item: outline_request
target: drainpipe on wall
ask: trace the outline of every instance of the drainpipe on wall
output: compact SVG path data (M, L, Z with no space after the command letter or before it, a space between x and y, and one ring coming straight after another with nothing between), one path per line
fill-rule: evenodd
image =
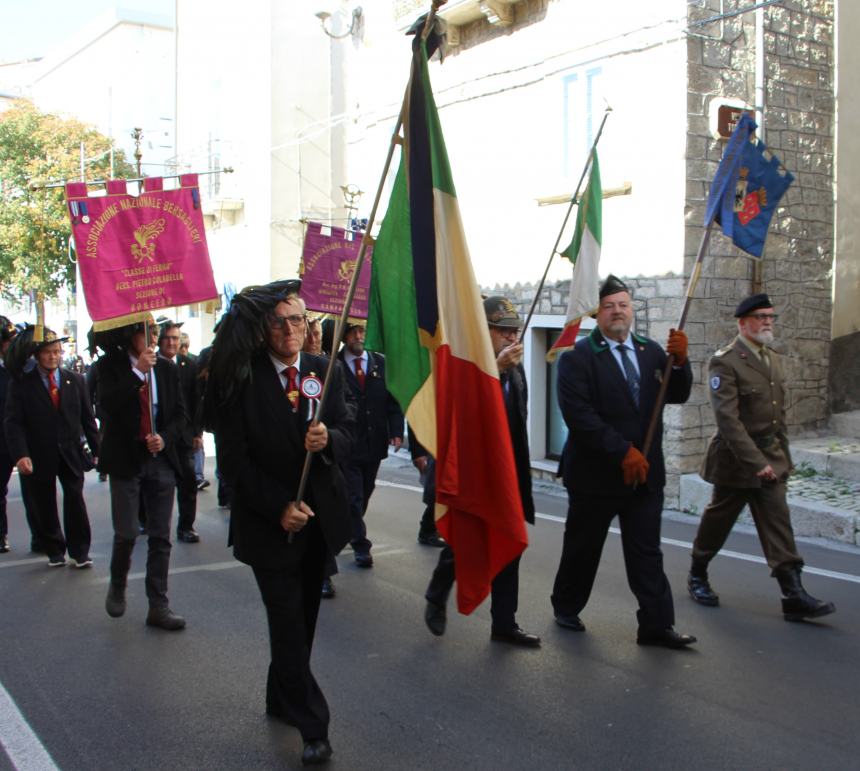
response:
M764 71L765 59L764 32L764 8L760 7L755 10L755 97L756 121L758 125L757 136L761 141L765 141L764 109L765 105ZM762 292L763 284L763 268L764 252L761 258L752 260L753 268L751 283L752 294Z

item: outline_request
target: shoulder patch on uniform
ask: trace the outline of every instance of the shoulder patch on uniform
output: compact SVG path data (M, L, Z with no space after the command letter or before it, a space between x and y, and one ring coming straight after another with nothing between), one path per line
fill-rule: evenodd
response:
M729 346L717 350L713 355L715 357L721 357L725 355L731 351L731 347Z
M717 375L715 375L710 378L710 385L712 390L717 390L719 387L721 382L721 378Z

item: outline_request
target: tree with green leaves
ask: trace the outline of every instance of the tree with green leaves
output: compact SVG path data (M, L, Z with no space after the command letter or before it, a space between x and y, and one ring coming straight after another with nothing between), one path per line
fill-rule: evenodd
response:
M81 146L84 154L86 180L104 179L110 176L113 162L115 178L132 176L133 168L118 150L111 156L112 140L79 121L41 112L29 100L18 100L0 116L0 293L14 300L26 295L56 298L62 288L74 289L75 269L69 252L70 227L62 187L44 188L47 184L81 180Z

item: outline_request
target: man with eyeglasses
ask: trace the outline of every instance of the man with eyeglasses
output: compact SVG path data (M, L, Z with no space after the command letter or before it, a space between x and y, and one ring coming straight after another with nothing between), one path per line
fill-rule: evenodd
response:
M709 390L717 426L716 434L711 439L700 475L714 486L711 500L703 514L693 546L691 567L688 579L688 590L694 601L706 606L719 606L719 598L710 585L707 571L708 565L722 547L743 507L749 505L767 562L782 591L782 609L786 621L797 621L824 616L835 611L833 603L818 600L807 593L800 582L803 560L797 551L786 498L786 483L793 467L786 433L784 374L780 356L769 347L774 341L773 328L777 315L767 294L760 293L745 298L735 309L739 334L730 344L715 353L709 364Z
M285 280L247 288L234 296L213 341L203 405L207 427L215 433L219 467L231 489L230 543L235 558L252 568L268 616L271 655L266 686L266 713L298 729L304 742L302 765L323 764L333 755L328 736L330 716L328 704L312 672L310 663L328 553L338 553L350 538L346 494L341 465L349 455L352 442L352 416L346 404L341 365L303 350L307 327L304 301L298 296L301 281ZM299 500L300 480L308 452L313 454L305 488ZM319 398L326 377L332 378L323 411L319 412Z

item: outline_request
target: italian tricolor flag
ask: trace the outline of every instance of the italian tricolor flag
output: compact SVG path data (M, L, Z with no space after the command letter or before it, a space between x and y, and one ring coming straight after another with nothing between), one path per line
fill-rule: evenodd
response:
M429 83L428 59L439 42L434 35L424 42L418 34L413 45L413 60L404 120L403 150L389 205L374 247L366 346L386 354L386 385L401 405L416 436L436 460L436 525L455 553L458 610L467 615L485 599L496 574L526 549L527 537L502 392L479 289L473 272L436 107Z
M557 340L547 354L547 359L551 361L560 353L571 348L575 345L582 318L596 311L599 304L599 284L598 267L601 249L602 231L602 194L598 156L595 148L593 156L588 184L578 206L575 232L571 244L561 253L574 263L565 327Z

